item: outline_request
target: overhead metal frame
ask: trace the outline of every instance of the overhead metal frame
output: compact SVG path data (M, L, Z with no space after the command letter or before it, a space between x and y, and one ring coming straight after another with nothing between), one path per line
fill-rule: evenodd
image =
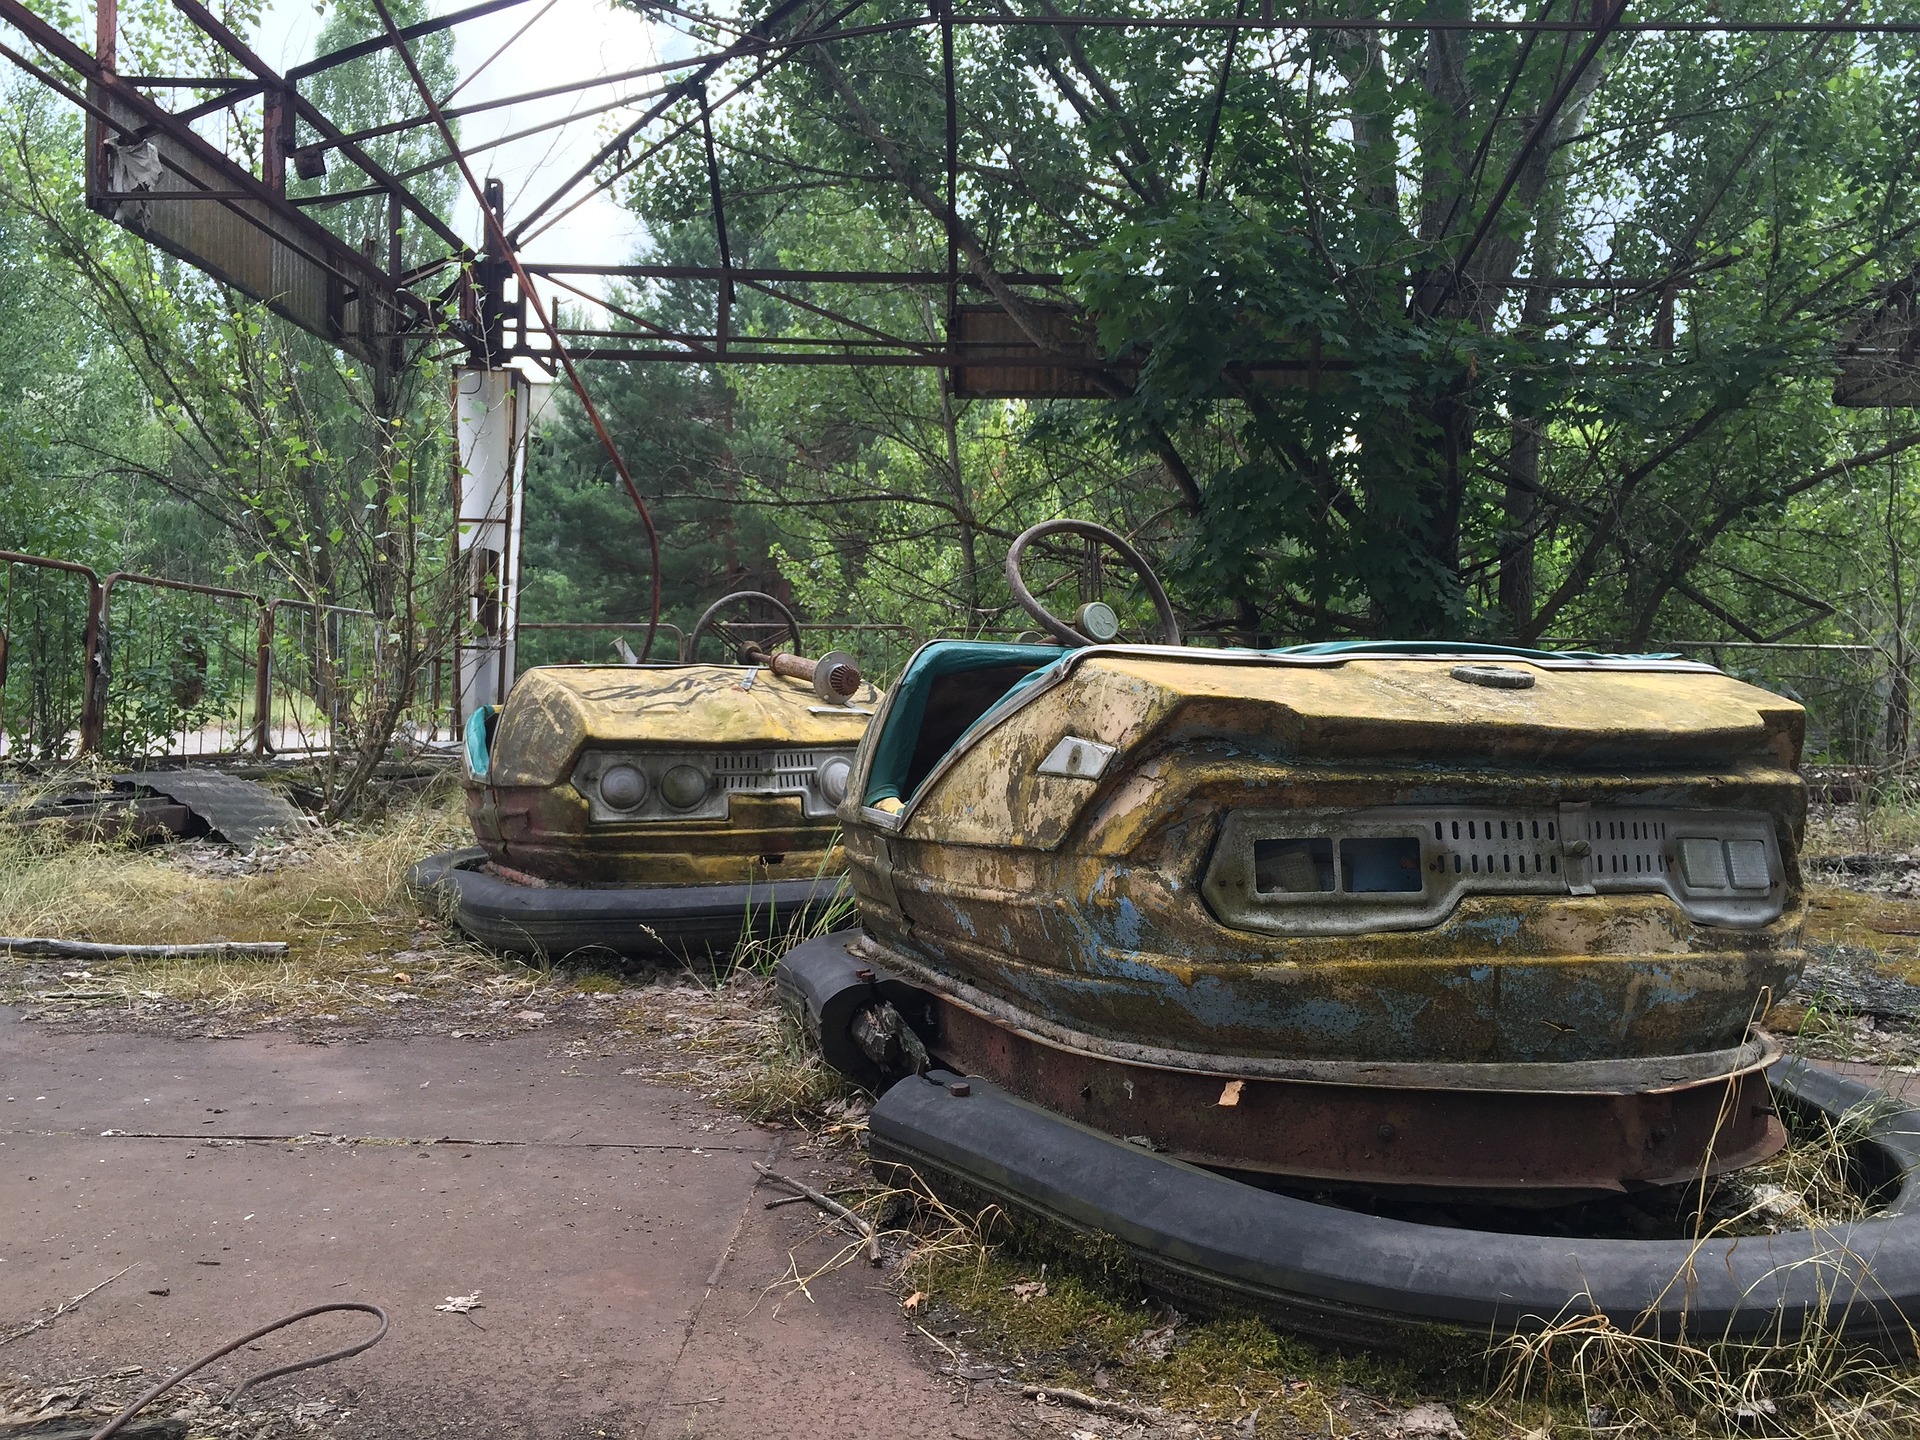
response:
M0 19L23 34L38 57L0 45L2 54L81 107L89 116L89 203L331 342L374 364L397 365L404 342L454 338L485 364L520 358L564 369L564 357L644 362L945 368L957 394L1122 394L1130 368L1100 356L1079 328L1060 319L1067 296L1059 276L996 270L966 243L958 178L964 104L954 77L954 34L968 27L1213 32L1227 39L1216 77L1215 128L1242 32L1508 33L1585 39L1488 200L1461 223L1467 235L1425 289L1449 297L1580 72L1610 35L1646 33L1920 35L1920 21L1627 18L1625 0L1596 0L1569 19L1445 18L1410 20L1275 13L1272 0L1237 0L1217 17L979 12L932 0L924 13L862 24L863 0L778 0L752 24L733 24L658 0L638 7L663 23L687 22L704 48L686 57L456 107L430 95L419 113L350 134L333 121L301 86L338 67L529 2L488 0L348 45L278 74L199 0L172 0L236 73L125 77L116 66L116 0L99 0L96 48L89 52L17 0L0 0ZM946 135L931 213L946 237L940 270L756 269L736 265L714 115L802 52L841 40L918 30L935 31ZM467 114L636 82L656 84L517 133L518 137L581 122L626 104L644 106L573 173L469 242L413 184L423 173L465 165L487 145L461 148L445 122ZM549 264L521 253L591 197L612 189L683 138L696 142L704 163L719 266ZM694 282L713 287L713 322L707 329L675 328L599 291L594 282ZM905 288L933 292L948 323L944 336L894 333L854 314L844 297ZM325 226L332 206L378 196L388 201L390 242L385 258L364 254ZM254 169L205 138L195 123L255 100L262 106L265 145ZM446 139L445 155L392 174L363 149L368 140L433 127ZM329 194L288 195L287 166L311 168L322 153L338 153L367 183ZM538 283L596 308L602 324L530 324L523 290ZM114 180L113 156L122 146L152 143L165 178L133 185ZM1556 289L1656 293L1688 282L1679 274L1638 281L1609 277L1551 282ZM743 332L738 321L744 295L780 304L797 322L768 335ZM444 252L408 270L396 240L404 224L427 233ZM1313 383L1331 367L1308 355L1268 372L1277 383ZM186 103L170 110L159 97L186 92Z

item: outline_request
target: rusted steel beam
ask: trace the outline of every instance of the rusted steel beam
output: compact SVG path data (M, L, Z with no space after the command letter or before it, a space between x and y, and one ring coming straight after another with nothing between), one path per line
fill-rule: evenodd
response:
M1755 1162L1785 1143L1763 1071L1777 1047L1727 1076L1645 1090L1535 1091L1351 1084L1172 1070L1132 1063L1054 1044L935 995L929 999L938 1027L927 1049L950 1070L988 1077L1014 1094L1110 1135L1139 1138L1190 1163L1307 1183L1334 1183L1438 1195L1553 1201L1679 1183Z
M175 7L267 87L283 90L296 114L374 182L388 188L413 215L457 253L466 251L466 244L437 213L342 132L319 108L299 94L298 90L263 61L244 41L198 0L172 0Z
M1604 21L1569 21L1444 18L1393 20L1359 16L1345 17L1269 15L1239 19L1074 14L1064 22L1060 15L956 14L955 24L984 28L1069 25L1076 29L1121 29L1147 31L1202 31L1240 29L1267 31L1346 31L1423 33L1438 30L1519 34L1531 32L1585 34L1603 27ZM1674 33L1707 34L1771 33L1920 34L1920 22L1816 20L1793 21L1652 19L1604 27L1631 33Z
M711 211L717 247L721 263L716 316L716 352L724 354L728 343L735 282L732 268L731 251L712 126L710 98L703 85L698 93L705 168L709 185Z
M819 270L737 267L730 272L736 281L825 283L823 284L945 285L947 277L943 271L855 270ZM592 264L529 262L526 267L531 274L550 276L573 274L612 278L718 280L722 273L718 267L659 264L596 265ZM1065 283L1065 276L1053 273L1010 271L1000 277L1012 284L1038 286L1058 286ZM979 282L972 276L963 276L960 283L978 288Z
M347 62L391 48L395 41L391 36L383 34L326 53L289 69L284 78L294 82ZM483 2L449 14L401 27L398 33L401 40L410 40L449 29L465 22L523 3L525 0L483 0Z
M121 75L122 83L143 88L220 88L257 89L255 82L242 78L222 77Z
M728 91L721 104L755 84L794 51L857 10L860 0L837 9L812 35L777 37L772 31L801 8L802 0L782 0L745 35L729 47L706 58L698 72L671 88L670 92L638 119L624 127L600 147L592 157L524 215L507 238L517 246L540 232L531 228L581 182L593 176L606 161L623 151L635 136L664 115L678 102L699 93L728 60L763 53L771 44L781 47L780 55L763 61L751 76ZM590 188L588 196L607 187L638 162L627 162ZM547 222L550 226L582 202L578 200ZM668 139L690 128L692 122L685 122L669 134Z

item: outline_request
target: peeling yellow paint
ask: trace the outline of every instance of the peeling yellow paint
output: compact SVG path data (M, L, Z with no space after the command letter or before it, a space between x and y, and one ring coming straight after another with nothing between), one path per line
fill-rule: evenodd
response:
M500 716L485 784L468 783L468 811L478 839L497 859L540 876L592 884L691 885L816 878L844 868L835 818L807 816L798 795L733 794L724 819L685 820L662 818L590 822L588 803L570 779L588 746L683 751L853 746L864 732L872 705L825 707L809 684L757 667L714 665L629 667L566 666L532 669L519 678Z
M1797 767L1804 715L1792 702L1714 672L1535 667L1532 689L1499 691L1454 680L1451 660L1367 657L1327 666L1290 666L1101 651L974 737L923 788L886 836L855 823L845 842L865 924L880 945L1087 1034L1227 1054L1402 1060L1568 1060L1685 1053L1739 1044L1763 995L1783 993L1802 962L1798 852L1806 801ZM1360 809L1379 806L1549 806L1579 802L1754 812L1770 817L1785 869L1784 913L1774 922L1739 928L1698 923L1664 893L1470 894L1429 927L1333 937L1256 933L1222 924L1199 893L1224 816L1241 809ZM1037 775L1038 763L1068 734L1115 746L1116 757L1099 780Z

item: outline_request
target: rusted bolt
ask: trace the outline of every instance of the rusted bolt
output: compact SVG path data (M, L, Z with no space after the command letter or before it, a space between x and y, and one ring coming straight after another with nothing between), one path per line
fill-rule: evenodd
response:
M1377 1134L1379 1139L1384 1142L1393 1140L1397 1133L1396 1128L1391 1122L1384 1122L1378 1126Z
M948 1084L947 1089L949 1094L957 1098L964 1098L970 1095L970 1084L965 1081L953 1081Z
M871 983L875 978L875 973L873 969L869 967L862 967L856 970L856 978L860 981L866 983Z

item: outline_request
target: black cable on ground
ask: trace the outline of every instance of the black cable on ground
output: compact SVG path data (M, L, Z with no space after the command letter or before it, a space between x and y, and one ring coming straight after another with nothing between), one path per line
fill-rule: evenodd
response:
M230 1405L252 1387L266 1380L318 1367L364 1352L383 1339L391 1323L385 1311L376 1305L360 1302L335 1302L315 1306L283 1317L199 1357L173 1375L149 1388L92 1435L89 1440L109 1440L143 1409L197 1371L228 1354L267 1335L317 1315L345 1311L368 1313L380 1321L377 1330L369 1337L353 1345L314 1358L260 1372L243 1380L223 1402Z

